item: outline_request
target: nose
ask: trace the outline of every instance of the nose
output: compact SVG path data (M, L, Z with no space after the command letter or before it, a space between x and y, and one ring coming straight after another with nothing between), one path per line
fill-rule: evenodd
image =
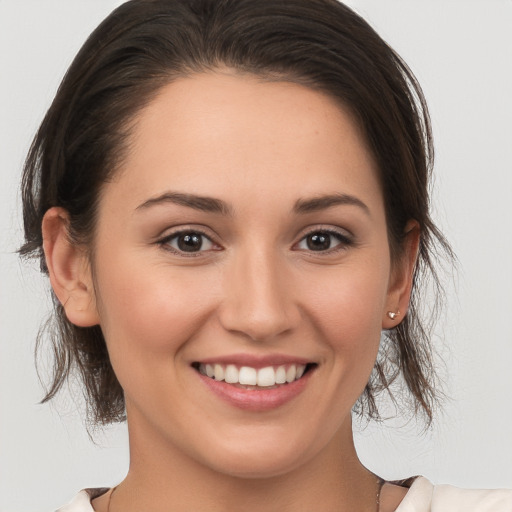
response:
M271 251L245 251L234 258L224 277L224 295L219 314L220 321L225 330L240 334L253 341L267 341L292 331L296 328L300 319L300 312L293 293L293 283L286 264Z

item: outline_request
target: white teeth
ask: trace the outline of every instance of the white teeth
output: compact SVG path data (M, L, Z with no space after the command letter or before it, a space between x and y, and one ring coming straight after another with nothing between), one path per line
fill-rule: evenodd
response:
M276 383L276 373L273 367L264 367L266 368L259 369L257 373L257 385L263 387L274 386Z
M276 384L284 384L286 381L286 370L285 366L279 366L276 371L276 376L275 378Z
M256 369L244 366L240 369L239 374L239 383L243 385L257 385L257 371Z
M233 364L226 365L216 364L200 364L198 368L200 373L218 381L224 381L230 384L239 384L247 386L272 387L273 386L292 382L301 378L305 372L306 365L297 365L293 364L289 366L282 365L277 367L270 366L258 369L246 366L239 368Z
M235 365L229 365L226 367L224 379L228 383L238 383L239 381L239 372Z
M221 381L224 380L225 376L224 368L219 364L215 364L214 367L214 372L215 380Z
M289 383L293 382L295 380L297 372L296 367L295 365L290 365L287 370L286 373L286 381Z

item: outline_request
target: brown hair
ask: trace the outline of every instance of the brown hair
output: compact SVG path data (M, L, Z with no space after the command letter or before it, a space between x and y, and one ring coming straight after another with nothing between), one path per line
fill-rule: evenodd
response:
M425 413L427 424L431 424L436 397L430 331L432 316L423 322L418 310L419 282L430 277L437 292L441 292L434 266L436 247L451 256L450 247L430 219L428 189L433 160L433 150L430 123L424 95L409 68L363 19L337 0L132 0L120 6L91 34L68 70L31 146L25 165L22 185L25 241L20 253L40 258L42 272L47 272L42 246L41 221L47 209L61 205L69 212L71 241L89 246L93 240L99 190L118 168L128 147L131 120L155 95L161 87L177 77L226 66L240 72L254 74L267 79L290 80L327 93L349 108L358 120L380 170L392 258L399 257L405 225L412 218L420 224L421 238L409 313L398 326L386 333L371 377L355 409L371 418L380 418L375 397L400 376L412 400L412 411ZM98 424L124 420L124 395L111 366L100 326L81 328L69 323L59 302L54 297L55 313L51 335L55 363L53 378L44 400L52 399L75 369L83 381L91 419Z

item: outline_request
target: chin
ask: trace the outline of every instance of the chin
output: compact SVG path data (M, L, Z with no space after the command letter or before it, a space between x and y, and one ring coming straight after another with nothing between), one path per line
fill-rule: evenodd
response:
M262 479L275 477L292 472L309 460L308 452L303 448L311 443L304 439L291 439L289 435L271 438L253 435L244 440L240 439L233 441L226 438L228 442L209 445L218 447L214 450L202 451L200 463L211 468L215 472L238 478L247 478Z
M221 464L217 461L216 467L212 467L216 472L224 474L234 478L249 479L265 479L278 477L289 473L301 466L304 462L304 458L303 454L294 453L280 456L274 452L266 455L258 454L253 457L247 456L240 457L234 456L225 461Z

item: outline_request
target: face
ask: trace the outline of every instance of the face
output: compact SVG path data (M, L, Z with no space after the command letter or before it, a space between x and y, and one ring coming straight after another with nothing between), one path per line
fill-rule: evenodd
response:
M149 440L175 454L221 472L239 475L276 475L322 455L349 431L351 409L366 384L375 360L386 312L398 308L400 282L390 260L383 199L374 162L351 116L329 97L295 84L267 82L251 77L218 72L181 79L169 85L138 116L128 156L113 181L105 185L101 195L93 259L95 299L98 319L105 335L113 366L125 393L129 427L135 443Z

